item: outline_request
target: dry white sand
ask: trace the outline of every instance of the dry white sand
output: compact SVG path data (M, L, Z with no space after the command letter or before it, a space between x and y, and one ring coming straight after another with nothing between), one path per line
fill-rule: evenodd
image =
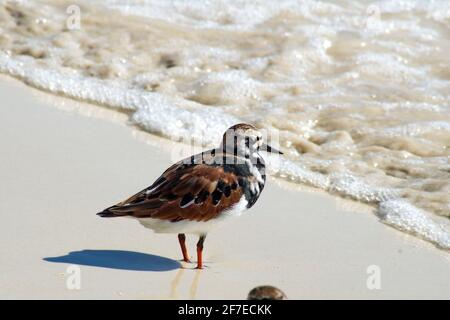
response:
M257 285L268 284L278 286L292 299L327 298L450 298L450 254L413 237L405 235L378 222L376 216L365 207L346 202L320 192L301 191L271 178L259 201L248 214L210 233L205 245L206 270L194 270L194 264L181 264L176 235L156 235L130 219L103 219L96 216L96 212L151 184L173 159L170 149L176 147L174 143L138 131L125 124L126 116L97 107L47 95L28 88L16 81L2 77L0 85L0 147L0 209L2 220L0 227L0 298L87 298L150 299L193 298L198 299L245 298L249 290ZM380 267L381 289L369 290L367 286L367 268L373 265ZM71 265L78 265L81 273L81 290L71 290L66 286ZM194 253L196 239L189 237L189 249Z

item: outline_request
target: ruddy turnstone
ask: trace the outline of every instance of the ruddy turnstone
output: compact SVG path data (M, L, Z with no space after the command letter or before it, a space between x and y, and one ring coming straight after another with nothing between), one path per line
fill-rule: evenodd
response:
M251 290L248 295L247 300L283 300L287 299L287 298L284 292L277 288L272 286L264 285L266 286L259 286Z
M247 124L237 124L228 129L223 136L222 141L219 147L190 157L173 164L150 186L122 202L108 208L97 214L102 217L116 217L127 216L135 218L144 226L153 230L157 233L177 233L184 261L189 263L189 258L185 242L185 234L195 234L200 236L197 244L197 268L202 269L202 253L206 234L214 224L228 217L237 216L254 205L263 190L266 178L264 161L258 151L264 151L281 154L283 153L264 143L262 135L254 126Z

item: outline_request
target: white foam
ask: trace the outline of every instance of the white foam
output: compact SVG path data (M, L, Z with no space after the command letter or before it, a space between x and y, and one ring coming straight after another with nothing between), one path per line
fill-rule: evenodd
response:
M94 0L98 3L121 11L126 14L136 15L194 26L199 28L244 29L250 29L255 27L276 15L285 12L294 12L309 18L317 19L317 15L322 13L337 14L341 11L339 7L332 4L316 1L307 0L303 1L289 0L282 0L274 2L269 2L261 0L255 0L251 1L245 0L230 1L222 0L195 1L189 0L162 1L158 0L130 0L126 1L118 0Z
M398 229L420 237L431 242L444 249L450 249L450 230L441 224L437 223L431 218L430 214L417 208L404 200L397 199L381 202L380 204L378 213L381 220L385 223Z
M448 119L450 87L449 61L443 50L450 44L442 35L448 33L450 10L448 2L380 1L373 6L347 1L332 4L318 1L209 1L109 0L92 2L127 14L165 21L167 25L157 31L163 34L152 38L158 46L141 42L129 43L135 37L146 36L147 28L126 30L127 23L119 25L126 43L115 43L104 34L83 27L74 33L64 33L67 39L54 42L66 16L53 6L44 7L25 1L18 3L28 6L27 14L35 10L38 17L52 15L51 33L39 29L30 37L26 32L8 32L8 26L0 23L0 41L11 48L0 52L0 71L16 77L33 86L53 93L130 111L132 123L147 131L176 140L187 140L206 146L215 146L226 128L238 122L252 122L262 127L281 130L281 148L287 151L285 159L267 156L270 173L293 182L307 184L340 195L378 206L382 221L402 230L419 236L443 248L449 249L449 231L431 212L448 215L449 160L445 142L450 127ZM174 68L164 68L158 64L163 55L174 56ZM89 15L88 21L102 20L89 10L90 2L85 2L83 14ZM43 49L47 56L38 58L26 52L30 49ZM183 29L189 30L179 43L164 40L179 35ZM425 145L430 151L421 157L406 151L421 151ZM75 57L81 66L64 63ZM99 66L107 67L104 75L95 72ZM162 90L151 92L151 85L160 85ZM421 24L424 18L438 23ZM138 59L142 52L148 54L143 61ZM433 191L420 188L427 184ZM378 9L381 16L371 16Z
M124 82L85 77L77 74L69 73L62 73L54 70L40 68L36 66L33 60L25 57L19 60L13 59L8 55L0 52L0 71L21 78L31 85L58 94L81 100L96 102L110 107L135 110L132 119L135 123L150 132L156 133L175 140L180 140L190 137L196 142L208 145L214 144L227 128L239 120L218 110L203 106L197 109L188 110L176 106L187 102L156 93L148 92L140 89L130 88ZM210 123L218 124L212 127Z

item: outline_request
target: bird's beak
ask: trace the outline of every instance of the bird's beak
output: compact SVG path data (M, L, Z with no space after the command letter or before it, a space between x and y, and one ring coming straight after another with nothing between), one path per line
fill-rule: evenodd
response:
M283 154L284 153L272 147L271 146L264 143L263 143L260 148L260 150L268 152L273 153Z

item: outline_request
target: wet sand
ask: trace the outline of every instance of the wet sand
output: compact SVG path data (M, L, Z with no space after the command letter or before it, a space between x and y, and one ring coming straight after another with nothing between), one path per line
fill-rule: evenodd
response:
M0 227L0 298L127 299L221 299L244 298L254 286L268 284L280 287L291 299L330 298L450 298L450 255L421 240L406 235L378 222L375 215L366 213L370 208L344 201L314 190L298 190L287 183L270 179L259 201L248 214L210 233L205 244L206 270L193 270L195 264L181 264L177 238L173 235L156 235L130 219L101 219L94 214L100 210L151 184L172 161L173 155L169 150L176 145L167 140L142 133L126 124L127 116L97 107L43 94L14 80L2 76L0 84L0 144L2 151L0 162L0 211L3 218ZM381 289L367 289L368 266L378 266L381 274ZM81 273L81 290L71 290L66 286L72 264L78 266ZM194 252L196 239L188 235L191 256Z

